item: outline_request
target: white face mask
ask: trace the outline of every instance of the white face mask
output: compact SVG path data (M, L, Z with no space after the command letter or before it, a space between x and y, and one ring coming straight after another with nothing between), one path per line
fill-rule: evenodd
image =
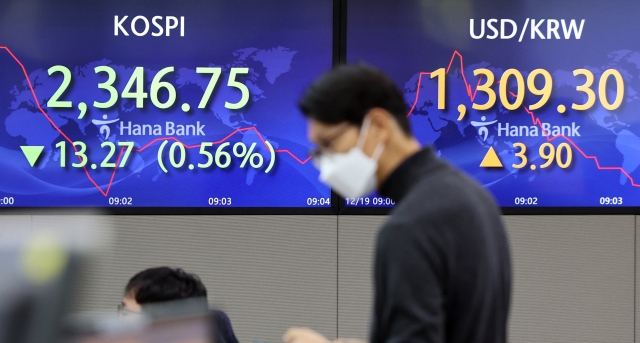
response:
M370 118L366 117L363 123L358 141L356 146L346 153L328 153L320 157L319 165L320 173L320 181L332 187L337 193L346 198L356 198L369 194L374 191L377 185L377 178L376 173L378 166L377 162L384 148L384 144L380 143L374 151L372 157L368 157L362 150L370 124Z

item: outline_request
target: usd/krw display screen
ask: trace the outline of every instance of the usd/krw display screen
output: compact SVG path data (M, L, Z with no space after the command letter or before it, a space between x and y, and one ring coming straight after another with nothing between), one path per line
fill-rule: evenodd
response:
M27 207L111 207L330 207L330 190L318 181L318 171L309 163L305 121L295 105L305 86L332 66L332 2L318 0L286 1L243 0L239 1L119 1L5 0L0 5L0 206Z
M408 1L350 0L348 8L347 53L349 62L363 61L383 69L397 82L405 96L409 118L414 134L422 144L433 145L439 156L465 171L486 187L503 207L619 207L640 206L640 38L635 14L640 13L640 1L455 1L453 7L442 1ZM346 206L394 206L391 200L372 195L361 199L346 199Z

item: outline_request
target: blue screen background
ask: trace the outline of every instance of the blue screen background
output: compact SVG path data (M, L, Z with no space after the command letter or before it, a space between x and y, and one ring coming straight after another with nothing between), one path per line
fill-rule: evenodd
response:
M214 197L219 205L242 207L330 207L328 202L311 203L309 199L330 199L330 189L318 181L318 172L307 159L311 145L306 136L306 123L295 104L306 86L332 66L332 2L323 0L287 1L244 0L234 1L110 1L14 0L0 3L0 47L0 82L0 199L13 198L13 206L26 207L107 206L120 203L122 198L131 207L208 207ZM150 82L159 70L172 66L175 71L162 78L176 87L177 103L168 109L157 109L147 97L143 108L136 108L134 99L121 99L110 109L93 108L93 101L105 102L110 94L97 86L108 78L93 71L96 66L109 66L117 73L115 87L121 95L136 66L145 68L144 92L150 92ZM185 17L184 38L177 27L169 36L151 36L158 29L151 24L148 35L139 38L131 32L131 20L140 14L150 21L153 16ZM187 169L188 164L206 163L206 158L198 153L201 142L217 142L209 150L213 155L221 142L230 142L226 150L233 157L228 168ZM125 166L117 169L99 167L109 151L101 146L106 140L113 143L134 141L135 149ZM158 148L169 136L195 148L187 149L183 168L171 168L168 152L174 140L169 141L161 158L169 173L162 172L158 162ZM89 162L85 168L72 168L70 164L78 161L67 143L67 167L61 167L58 143L66 139L86 143ZM73 108L47 108L47 102L64 81L61 72L48 76L47 70L56 64L71 70L72 81L60 100L72 102ZM236 110L225 109L225 102L236 103L241 97L241 91L227 86L230 68L249 68L250 72L237 78L250 90L250 100L244 108ZM211 77L195 73L197 67L222 67L222 74L206 109L196 108ZM264 158L262 168L240 167L243 159L234 157L232 146L241 141ZM167 121L177 125L200 125L205 135L173 136L166 134ZM161 125L162 135L134 136L125 128L136 124ZM30 166L20 146L45 146L34 168ZM114 18L129 15L123 26L130 36L114 35ZM20 64L24 67L44 114L39 110ZM264 172L272 160L266 140L276 149L272 171ZM78 119L80 101L89 105L85 118ZM106 132L96 120L111 121ZM187 113L181 109L184 102L191 106ZM138 33L144 29L143 21L138 21ZM165 101L168 95L160 92L159 100Z
M506 1L458 2L456 8L447 8L442 2L413 0L396 2L373 0L350 0L348 7L347 62L365 62L381 68L393 78L404 93L408 108L416 105L409 118L415 135L422 144L433 145L439 155L470 175L486 187L503 207L525 206L572 207L612 206L601 202L603 198L622 197L621 206L640 206L640 100L637 93L640 88L640 36L637 29L637 15L640 11L640 3L636 1ZM462 77L464 73L473 94L478 81L472 72L480 67L493 70L497 81L505 70L515 67L527 78L528 73L541 67L552 75L554 84L551 99L543 108L529 113L523 110L509 111L498 105L487 111L475 111ZM573 161L569 168L563 169L554 164L546 169L512 168L521 160L514 155L520 150L512 145L519 141L526 145L529 164L542 165L537 149L548 140L541 133L536 137L508 137L498 134L497 125L532 126L535 119L553 126L579 126L579 136L552 139L552 144L568 143L572 147ZM623 77L626 88L622 106L614 111L605 110L598 99L592 109L580 112L571 109L571 103L584 104L585 98L575 87L584 84L584 77L574 77L572 71L581 68L590 69L595 76L593 90L598 94L598 83L604 70L617 69ZM539 20L548 19L585 21L580 39L531 39L531 21L521 43L518 37L527 18ZM471 39L470 34L470 19L474 19L479 33L480 19L512 19L517 23L519 32L514 39ZM447 67L451 63L447 79L447 110L437 110L437 81L422 75L421 88L416 90L420 73ZM496 169L478 167L489 148L493 147L505 167ZM472 122L493 122L486 135L480 134ZM465 119L457 122L459 104L464 104L468 111ZM615 82L609 81L607 90L610 103L615 97ZM534 104L539 98L527 93L524 105ZM558 114L557 107L561 104L568 106L566 114ZM485 103L487 98L480 94L475 99L475 103ZM547 22L539 27L546 37ZM516 204L517 199L525 198L525 204ZM531 198L536 198L536 204L526 203ZM363 204L353 201L346 206ZM558 33L565 38L561 26Z

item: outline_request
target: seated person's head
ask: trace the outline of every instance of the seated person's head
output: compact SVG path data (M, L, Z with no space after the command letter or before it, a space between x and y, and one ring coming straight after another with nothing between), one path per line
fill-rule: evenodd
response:
M174 269L167 267L159 267L157 268L151 268L140 272L131 278L125 288L124 297L120 306L121 311L130 312L141 312L144 305L149 304L194 298L202 298L206 300L207 292L204 285L196 275L187 273L183 270L178 268Z
M124 297L119 307L121 314L134 313L141 313L145 305L151 305L191 299L196 300L196 311L200 311L202 306L206 307L208 312L207 298L207 290L201 281L196 275L187 273L181 269L174 269L167 267L145 269L131 278L125 288ZM216 334L215 341L219 343L238 343L229 319L225 313L219 310L211 311Z

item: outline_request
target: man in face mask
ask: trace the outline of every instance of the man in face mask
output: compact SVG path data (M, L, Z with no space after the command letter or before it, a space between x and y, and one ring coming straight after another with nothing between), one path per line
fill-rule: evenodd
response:
M300 103L301 111L309 118L308 135L318 148L313 155L320 172L320 179L344 197L354 198L367 195L377 188L381 195L392 198L397 204L378 235L374 266L375 295L370 337L370 343L437 342L474 343L506 343L506 330L511 288L511 268L508 242L499 211L492 197L477 183L435 155L430 147L422 148L410 132L406 103L393 81L376 69L361 65L339 66L315 82L306 93ZM284 336L285 343L328 343L326 337L308 329L291 329Z

